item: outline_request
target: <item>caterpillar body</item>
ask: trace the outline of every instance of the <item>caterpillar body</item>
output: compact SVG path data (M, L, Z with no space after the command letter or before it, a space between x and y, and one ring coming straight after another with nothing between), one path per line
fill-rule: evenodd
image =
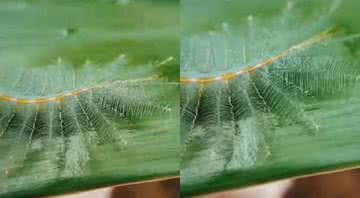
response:
M43 170L42 177L37 178L37 182L48 182L55 179L79 177L85 173L88 162L92 159L92 151L98 147L114 145L120 152L129 145L129 139L138 129L131 124L138 120L155 119L159 117L171 114L171 108L165 99L165 92L174 89L174 84L159 76L155 70L157 65L150 65L143 66L139 69L128 67L125 55L120 55L119 57L105 65L97 65L88 61L76 70L69 62L60 59L54 64L37 68L25 67L14 68L10 67L2 67L0 94L0 182L0 192L11 192L11 189L17 189L15 183L20 181L29 182L40 174L36 171ZM171 58L160 63L165 65Z

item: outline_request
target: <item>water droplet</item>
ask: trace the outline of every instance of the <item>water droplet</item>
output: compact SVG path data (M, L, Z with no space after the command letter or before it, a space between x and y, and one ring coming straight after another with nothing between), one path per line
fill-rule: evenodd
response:
M67 29L66 27L63 31L63 35L66 36L70 36L75 34L78 33L78 29L73 27L68 27Z

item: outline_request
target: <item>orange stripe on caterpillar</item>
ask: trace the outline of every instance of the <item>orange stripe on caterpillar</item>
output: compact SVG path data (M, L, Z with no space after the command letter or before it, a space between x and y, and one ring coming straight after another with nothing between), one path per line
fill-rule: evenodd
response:
M116 84L123 84L141 82L152 81L156 80L160 80L162 79L157 76L149 76L151 77L130 80L124 81L116 81L104 84L95 85L95 86L87 88L83 88L75 90L71 92L59 94L54 96L40 98L30 99L18 98L6 95L4 95L0 94L0 101L9 102L11 102L20 105L38 105L50 103L55 102L61 102L65 99L69 97L79 96L83 93L89 92Z

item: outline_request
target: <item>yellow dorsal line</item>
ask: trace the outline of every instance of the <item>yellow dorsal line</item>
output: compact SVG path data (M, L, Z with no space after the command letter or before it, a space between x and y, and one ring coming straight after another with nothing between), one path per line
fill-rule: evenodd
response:
M21 105L38 105L45 104L53 102L60 102L69 97L77 96L84 93L92 91L111 86L115 84L120 84L133 83L151 81L158 80L162 79L157 76L151 76L147 78L136 79L124 81L116 81L104 84L100 84L92 87L79 89L66 93L59 94L51 97L52 96L42 98L28 99L23 99L5 95L0 94L0 101L6 102L10 102Z
M291 47L277 55L267 59L264 61L254 66L251 66L245 69L232 73L225 74L220 76L211 77L199 78L195 78L181 77L180 79L180 83L185 84L193 83L206 84L215 82L219 81L230 80L243 74L253 72L260 68L262 68L270 65L276 61L280 60L280 59L285 57L291 53L302 50L303 49L311 46L315 44L319 43L332 37L333 36L332 31L333 33L334 28L329 28L328 30L321 32L318 34L298 44Z

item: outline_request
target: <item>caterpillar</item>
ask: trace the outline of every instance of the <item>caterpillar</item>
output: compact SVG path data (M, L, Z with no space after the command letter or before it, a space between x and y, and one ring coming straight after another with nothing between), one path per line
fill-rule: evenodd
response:
M288 1L282 13L278 16L261 23L253 15L249 15L246 20L247 24L233 25L227 22L217 25L217 29L205 32L188 33L182 37L181 56L181 143L182 147L181 156L181 170L182 186L188 186L193 183L207 180L229 171L247 170L253 167L258 163L269 158L272 153L268 143L270 134L281 128L288 126L295 126L310 134L320 133L323 127L310 111L317 108L318 102L343 97L345 93L357 84L360 72L360 67L350 56L344 44L358 39L359 35L346 35L339 27L333 26L330 20L331 15L342 2L334 1L324 8L323 12L313 14L308 18L303 18L303 10L297 5L301 2Z
M139 121L160 119L164 116L172 117L171 107L164 95L176 87L176 83L168 82L166 78L158 74L157 67L168 64L172 57L160 62L137 67L130 67L127 62L126 56L122 54L114 60L105 64L99 64L89 61L76 68L71 63L60 58L52 64L40 67L19 67L1 66L0 79L0 193L11 192L12 189L18 189L22 183L31 182L36 176L36 183L48 182L58 179L80 177L85 173L93 151L104 146L115 146L120 152L132 143L131 136L144 129L133 127Z

